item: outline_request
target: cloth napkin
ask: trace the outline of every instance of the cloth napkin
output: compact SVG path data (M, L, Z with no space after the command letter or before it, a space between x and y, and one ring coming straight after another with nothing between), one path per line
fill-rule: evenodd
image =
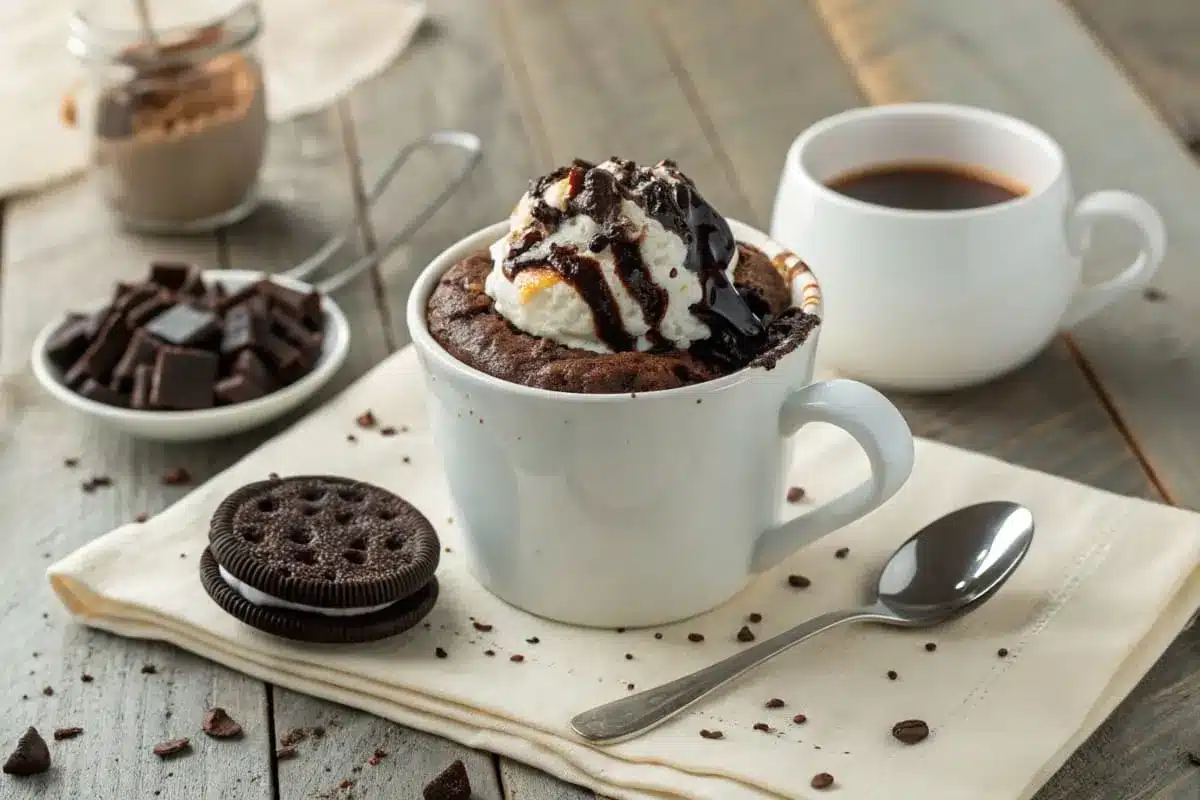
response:
M257 48L264 65L269 117L279 121L323 107L391 62L407 46L425 15L425 4L419 0L259 0L265 23ZM65 49L70 13L83 3L72 0L3 0L0 4L0 106L5 112L4 124L0 126L0 198L42 186L82 171L87 165L88 139L82 131L64 126L60 120L61 99L83 76L82 68ZM216 17L240 4L240 0L148 0L155 27L193 25ZM137 29L134 0L108 0L100 5L107 25L120 29Z
M52 587L79 622L130 637L161 639L253 676L520 760L614 798L704 798L825 797L808 786L814 773L831 772L841 798L1009 799L1030 796L1134 686L1200 604L1200 518L1185 511L1114 495L935 443L919 441L915 472L906 487L879 511L798 553L778 570L762 575L723 608L674 626L625 632L567 627L525 614L489 595L468 574L462 539L426 423L424 382L412 349L396 354L331 402L145 524L123 526L83 547L49 569ZM203 592L196 569L214 507L234 488L272 473L337 473L377 483L406 497L433 521L447 549L438 572L443 592L427 626L376 644L314 647L261 634L223 613ZM604 749L573 739L566 721L579 711L689 672L739 650L735 635L753 611L764 617L753 629L761 639L822 612L855 604L890 552L915 529L958 506L997 497L1019 501L1034 510L1038 531L1026 561L999 594L972 614L941 629L916 632L865 626L838 628L777 658L702 704L641 738ZM843 433L822 426L798 434L791 480L818 504L863 476L866 462ZM933 728L928 740L908 747L890 735L894 722L921 717ZM382 424L409 429L391 438L355 427L355 416L371 408ZM809 576L809 588L790 588L788 574ZM722 740L700 738L700 729L723 731ZM495 626L486 634L473 629L471 618ZM787 702L781 710L764 707L771 697ZM797 512L781 501L780 516Z

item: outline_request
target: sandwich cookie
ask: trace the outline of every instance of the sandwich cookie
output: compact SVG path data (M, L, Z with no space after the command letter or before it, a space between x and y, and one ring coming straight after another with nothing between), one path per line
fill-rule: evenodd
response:
M203 588L223 610L250 626L274 635L302 641L330 643L366 642L398 634L415 625L433 608L439 588L435 576L441 549L436 532L426 517L400 497L370 484L339 477L299 476L251 483L235 491L220 504L212 519L208 545L199 563Z

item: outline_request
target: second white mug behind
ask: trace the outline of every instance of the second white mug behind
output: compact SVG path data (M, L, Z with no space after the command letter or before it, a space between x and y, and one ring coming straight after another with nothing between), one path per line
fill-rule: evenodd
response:
M842 374L888 388L917 391L950 390L984 382L1019 367L1037 355L1057 332L1067 329L1149 282L1164 256L1165 232L1160 216L1143 198L1122 191L1099 191L1076 201L1062 150L1048 134L1021 120L991 111L949 104L915 103L857 109L826 118L799 135L787 154L773 212L771 236L804 259L820 281L829 318L822 331L822 361ZM875 167L904 164L943 165L998 175L1023 189L1010 199L980 207L943 210L900 208L859 200L828 187L838 177ZM1081 286L1081 264L1094 223L1115 219L1132 223L1140 233L1140 252L1134 261L1114 278L1093 286Z

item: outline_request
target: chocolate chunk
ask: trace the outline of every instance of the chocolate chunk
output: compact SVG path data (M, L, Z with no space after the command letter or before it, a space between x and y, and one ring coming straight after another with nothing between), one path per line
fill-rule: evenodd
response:
M782 708L787 704L782 699L778 698L773 698L766 701L765 707L769 709L775 709Z
M228 715L224 708L215 707L205 712L202 721L202 731L213 738L224 739L241 737L243 733L242 727Z
M806 492L802 487L796 486L792 486L787 490L786 497L787 502L792 503L798 503L804 499Z
M839 559L845 559L848 555L851 550L847 547L840 547L835 552L835 557Z
M133 409L143 410L151 408L149 398L153 372L153 365L141 365L135 368L130 404Z
M69 314L66 319L49 339L46 345L46 356L56 367L65 372L82 357L90 342L91 318L81 314Z
M811 584L811 580L805 576L793 574L788 576L787 582L790 587L797 588L808 588Z
M803 724L807 722L807 718L805 714L801 713L797 713L792 719L793 724Z
M266 391L272 391L276 386L276 382L263 360L252 350L243 350L235 359L232 368L232 373L243 376L252 383L262 387Z
M936 651L937 647L936 643L931 641L924 644L924 649L928 652L932 652Z
M89 378L83 384L79 390L79 394L89 399L108 405L120 407L128 407L130 397L94 380Z
M822 772L813 776L810 782L810 786L815 789L822 790L832 787L835 781L834 777L830 773Z
M753 729L759 731L766 733L772 732L768 724L762 722L758 722L753 725Z
M120 290L112 305L112 312L118 314L127 319L129 313L133 308L154 297L159 291L155 285L147 283L128 286L123 286L123 291Z
M264 396L267 392L262 386L252 382L242 375L234 375L218 381L214 388L214 392L218 402L222 404L229 405L246 402Z
M205 304L207 308L215 311L220 309L228 293L221 283L215 281L207 287L207 291L205 297Z
M448 653L444 648L440 647L435 647L435 653L436 657L440 659L444 659L448 657Z
M208 408L214 404L213 387L217 376L219 363L215 354L201 350L170 347L162 347L158 354L151 383L150 404L158 408L181 410Z
M89 377L100 383L108 384L112 371L121 358L132 336L118 315L110 314L104 321L88 348L72 370L82 368L82 377Z
M53 734L54 740L59 741L72 739L82 734L83 730L81 727L66 727L56 729Z
M898 679L898 673L894 670L888 670L886 674L889 680L893 681Z
M128 309L124 314L125 326L131 330L144 326L164 311L172 306L171 295L164 290L159 292Z
M29 727L19 739L16 747L5 762L3 766L3 773L19 776L28 776L42 773L47 771L52 763L46 742L34 727Z
M314 291L308 293L300 292L269 280L261 280L257 285L260 293L269 299L272 306L285 309L294 317L300 319L313 330L320 330L322 321L322 315L320 295Z
M251 284L223 297L214 309L220 313L223 313L258 296L258 289L256 284ZM261 307L265 313L265 305Z
M275 331L301 352L310 368L319 356L322 348L323 338L320 333L309 331L304 325L281 308L276 306L271 313L271 320Z
M702 738L713 740L718 740L724 738L723 732L719 730L712 730L702 729L699 733Z
M193 271L193 267L185 263L173 262L152 262L150 269L150 281L165 289L172 291L180 291L188 281Z
M514 654L510 656L510 661L514 663L523 663L525 659L524 655L520 654Z
M153 365L156 359L159 345L145 330L137 330L133 332L132 338L123 355L114 370L113 377L124 387L131 387L135 377L135 371L138 366L145 365Z
M917 719L911 719L898 722L892 727L892 734L896 739L905 744L912 745L921 742L929 736L929 728L925 721Z
M744 626L737 632L736 637L739 642L746 643L755 641L755 635L748 626Z
M264 354L280 383L289 384L297 380L307 372L304 357L299 350L280 337L272 333L266 339Z
M161 742L153 747L153 753L161 758L170 758L190 750L190 740L187 738L180 738Z
M154 318L145 328L147 332L168 343L182 347L201 347L207 345L220 335L218 317L214 312L198 309L183 303L178 303Z
M255 315L250 304L245 303L229 309L225 316L225 325L220 346L221 355L232 356L247 348L265 348L269 331L267 322L263 317Z
M697 633L689 633L687 637L688 641L694 643L698 643L703 642L705 638L703 634Z
M472 792L468 774L464 764L461 760L456 760L450 765L423 787L423 800L471 800Z

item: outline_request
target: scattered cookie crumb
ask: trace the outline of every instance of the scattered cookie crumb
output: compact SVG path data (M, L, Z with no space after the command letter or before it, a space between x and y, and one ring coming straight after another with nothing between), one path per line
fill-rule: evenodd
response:
M48 697L54 695L54 690L52 686L47 686L43 688L42 693L43 695Z
M752 624L757 624L761 623L763 619L763 615L757 612L749 613L747 620Z
M756 638L755 635L748 626L744 626L737 632L736 637L737 641L744 643L754 642Z
M80 462L79 458L73 457L68 457L63 460L64 466L68 468L74 468L78 466Z
M387 757L388 753L384 750L380 748L377 748L368 760L368 764L372 766L377 766L383 759Z
M713 740L718 740L724 738L723 732L719 730L715 730L701 729L699 733L702 738Z
M765 707L769 709L775 709L782 708L786 705L785 701L779 698L771 698L766 702Z
M1002 647L997 650L997 656L1000 658L1004 658L1008 656L1009 652L1007 648Z
M888 670L886 674L889 680L894 681L898 679L898 673L894 670Z
M140 524L145 523L149 519L149 515L145 512L138 512L134 518L134 522Z
M491 632L493 629L493 625L480 622L477 621L473 623L474 629L480 632Z
M192 478L189 472L184 467L176 467L166 472L162 477L162 484L172 486L184 485L191 482Z
M284 747L293 747L306 738L308 734L305 729L299 727L288 730L280 738L280 745Z
M635 688L635 684L633 683L627 683L626 687L628 691L633 691Z
M832 787L835 781L834 777L829 773L823 772L814 775L810 782L811 787L815 789L822 790Z
M385 437L391 437L397 435L397 429L388 425L380 430L380 434Z
M807 722L807 718L805 714L799 713L792 718L792 722L799 725Z
M157 669L155 665L151 663L147 663L142 666L140 670L142 674L151 675L157 674Z
M924 649L928 652L932 652L936 651L937 647L936 643L931 641L924 644Z
M243 730L239 723L232 719L222 707L214 707L206 711L202 719L202 731L211 737L219 739L225 739L238 738L242 736Z
M841 559L845 559L848 555L851 549L847 547L841 547L836 550L834 554L836 558Z
M85 683L90 683L94 681L94 677L90 674L86 672L81 674L81 681Z
M187 738L180 738L162 742L153 746L152 751L156 756L162 758L170 758L185 753L191 749L190 740Z
M371 428L375 426L377 421L372 411L368 409L356 418L356 424L361 428Z
M787 490L786 497L787 502L792 503L799 503L805 498L806 492L804 488L797 486L792 486Z
M54 740L59 741L72 739L82 734L83 730L81 727L63 727L55 730L53 734Z
M524 655L520 654L512 654L509 660L514 663L522 663L525 659Z
M1165 300L1167 296L1164 291L1155 287L1149 286L1144 288L1142 293L1144 298L1145 299L1150 302L1161 302Z
M699 633L689 633L687 637L688 641L694 643L699 643L705 641L704 635Z
M788 585L793 588L807 588L811 586L811 580L805 576L796 574L788 575L787 581Z
M358 441L356 436L353 434L347 434L346 438L347 442L351 443L355 443Z
M663 639L663 635L661 632L657 632L653 635L656 640L660 640Z
M275 756L278 761L283 761L295 758L298 754L297 748L293 746L283 746L276 750Z
M441 647L437 647L435 650L436 657L440 659L444 659L448 657L448 653L445 649Z
M766 723L758 722L753 725L753 729L759 731L766 733L770 733L771 731L770 727Z
M490 657L496 656L495 655L495 651L491 649L488 649L484 651L484 655Z
M527 644L535 645L540 643L540 639L536 636L532 636L525 640Z

